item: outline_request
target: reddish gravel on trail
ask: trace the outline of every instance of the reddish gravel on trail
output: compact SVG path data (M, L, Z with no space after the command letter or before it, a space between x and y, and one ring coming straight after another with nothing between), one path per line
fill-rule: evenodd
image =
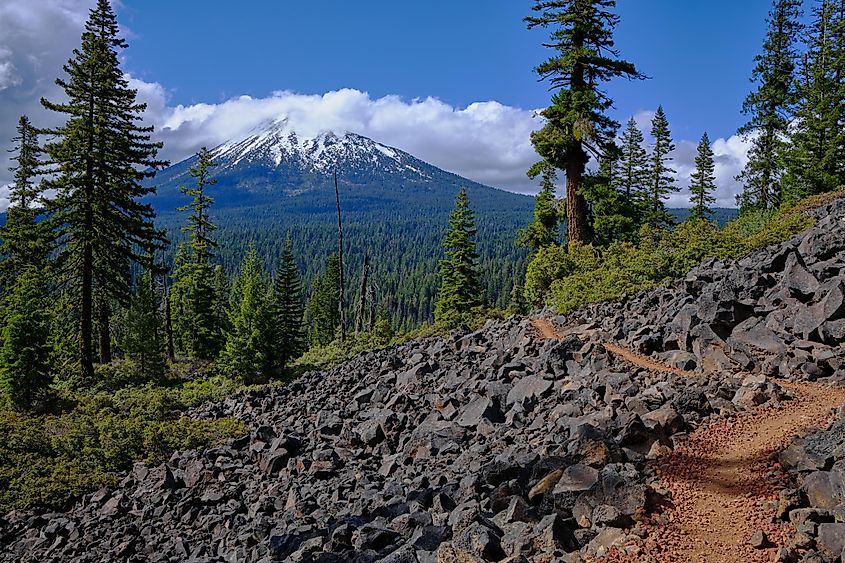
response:
M660 372L673 373L683 377L696 377L694 373L668 366L653 359L634 352L628 349L612 343L604 342L602 344L606 350L619 357L633 364L653 371ZM531 322L543 340L560 339L560 335L553 325L547 319L536 319Z
M779 492L784 486L785 477L771 458L772 453L784 448L795 435L805 429L825 425L833 410L845 403L845 389L810 383L777 382L792 392L793 399L778 405L743 412L694 431L683 445L653 463L659 478L659 486L670 493L671 504L643 526L644 540L627 547L628 555L613 551L605 561L630 562L656 562L755 563L772 561L777 548L786 544L792 531L789 525L778 521L776 514ZM653 369L654 360L642 361L642 357L616 345L604 344L607 349L642 367ZM747 542L759 531L764 531L769 541L768 547L756 550ZM535 326L543 338L555 338L556 332L548 321L535 321ZM675 371L664 366L663 371Z

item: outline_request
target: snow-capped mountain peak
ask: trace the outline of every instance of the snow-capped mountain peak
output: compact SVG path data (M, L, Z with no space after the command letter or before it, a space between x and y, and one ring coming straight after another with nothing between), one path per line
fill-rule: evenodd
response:
M287 121L283 119L262 126L251 131L245 138L225 143L212 151L213 160L222 168L231 168L251 164L261 165L274 168L295 166L305 173L325 173L333 169L364 166L380 169L386 172L414 172L425 178L425 174L413 165L414 158L406 153L376 142L366 137L350 132L322 131L313 136L305 136L291 128Z

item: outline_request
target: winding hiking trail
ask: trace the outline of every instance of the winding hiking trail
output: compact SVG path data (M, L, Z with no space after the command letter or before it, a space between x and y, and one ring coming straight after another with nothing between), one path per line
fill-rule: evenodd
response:
M795 434L804 429L825 425L833 409L845 403L845 389L810 383L791 383L778 380L778 384L790 391L794 398L777 406L745 411L693 432L686 443L654 463L662 487L671 493L672 503L652 522L644 524L645 538L627 547L627 554L613 551L605 561L632 562L686 562L731 563L771 562L778 547L788 542L792 527L776 518L779 491L783 488L784 477L770 458L772 453L784 448ZM633 364L647 369L696 376L690 373L668 367L617 345L605 342L606 349ZM534 320L533 324L543 339L559 338L558 332L547 320ZM747 542L759 531L765 532L768 540L767 547L755 549Z

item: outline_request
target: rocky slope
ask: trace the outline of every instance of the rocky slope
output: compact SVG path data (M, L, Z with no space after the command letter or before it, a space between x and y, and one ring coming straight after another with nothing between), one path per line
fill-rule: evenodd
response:
M13 512L0 518L0 561L268 561L336 562L533 561L573 561L606 554L615 547L637 559L636 539L645 533L643 518L669 501L650 463L685 441L687 433L739 410L788 401L789 395L771 377L839 381L845 378L845 285L845 200L818 208L819 226L782 246L761 251L736 263L705 263L680 282L619 303L593 306L556 321L564 338L544 341L527 319L491 322L476 332L420 341L363 356L333 371L308 374L292 385L243 392L190 413L195 417L237 416L249 424L251 434L206 452L180 452L159 468L137 465L118 487L87 495L68 513ZM793 519L808 539L783 557L803 555L813 561L837 561L845 495L841 425L795 442L782 456L796 471L795 489L784 494L783 518ZM601 341L616 342L686 370L697 370L697 377L639 367L607 351Z

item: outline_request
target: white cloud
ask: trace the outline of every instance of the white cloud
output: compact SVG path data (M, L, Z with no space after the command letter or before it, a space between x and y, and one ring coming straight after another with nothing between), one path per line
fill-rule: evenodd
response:
M0 210L7 208L9 204L9 196L11 184L6 185L0 185Z
M510 190L529 193L536 191L536 183L526 178L525 171L538 159L530 143L530 132L542 124L535 111L507 106L495 101L481 101L459 108L434 98L408 100L395 96L372 98L368 93L350 88L321 94L301 94L282 90L262 99L242 95L217 104L200 103L187 106L170 104L166 86L129 76L130 85L138 91L140 99L148 104L146 121L156 127L156 137L166 144L161 156L175 162L191 155L202 146L212 146L244 136L262 123L284 117L304 136L327 130L356 132L408 152L435 165L477 181ZM38 99L62 100L62 92L53 84L73 48L77 46L87 12L96 0L1 0L0 5L0 147L7 148L19 115L27 113L38 127L55 126L60 117L42 109ZM732 205L738 188L733 178L745 164L747 145L736 137L714 141L719 185L719 205ZM678 141L674 156L680 185L686 187L694 158L694 142ZM0 187L11 181L9 154L0 149ZM642 110L633 117L646 134L655 111ZM688 205L688 195L674 194L669 205ZM0 190L0 210L6 205Z
M751 142L735 135L727 139L721 138L717 139L710 144L714 154L716 183L717 189L714 195L717 207L736 207L736 195L742 191L742 185L736 180L736 176L741 172L748 160L747 154ZM677 183L681 191L670 196L667 204L671 207L690 207L688 187L690 183L690 176L696 167L694 161L697 154L697 142L683 140L676 142L676 148L671 155L673 161L672 165L677 172Z
M506 106L494 101L473 103L464 108L457 108L434 98L404 100L394 95L373 99L364 91L344 89L319 95L308 95L279 91L266 98L237 97L216 105L204 104L167 107L164 89L147 85L138 90L149 106L147 119L156 125L159 137L166 142L165 156L173 161L187 157L202 146L213 146L244 135L266 122L286 117L292 128L303 136L311 136L326 130L355 132L385 144L399 148L440 167L484 183L517 191L535 191L535 184L524 173L537 157L530 143L529 132L539 124L532 111Z
M19 85L22 80L18 73L14 63L10 60L12 53L10 49L0 46L0 91L10 87Z
M635 113L633 117L637 126L645 135L649 135L651 130L651 124L656 114L656 110L642 110Z

